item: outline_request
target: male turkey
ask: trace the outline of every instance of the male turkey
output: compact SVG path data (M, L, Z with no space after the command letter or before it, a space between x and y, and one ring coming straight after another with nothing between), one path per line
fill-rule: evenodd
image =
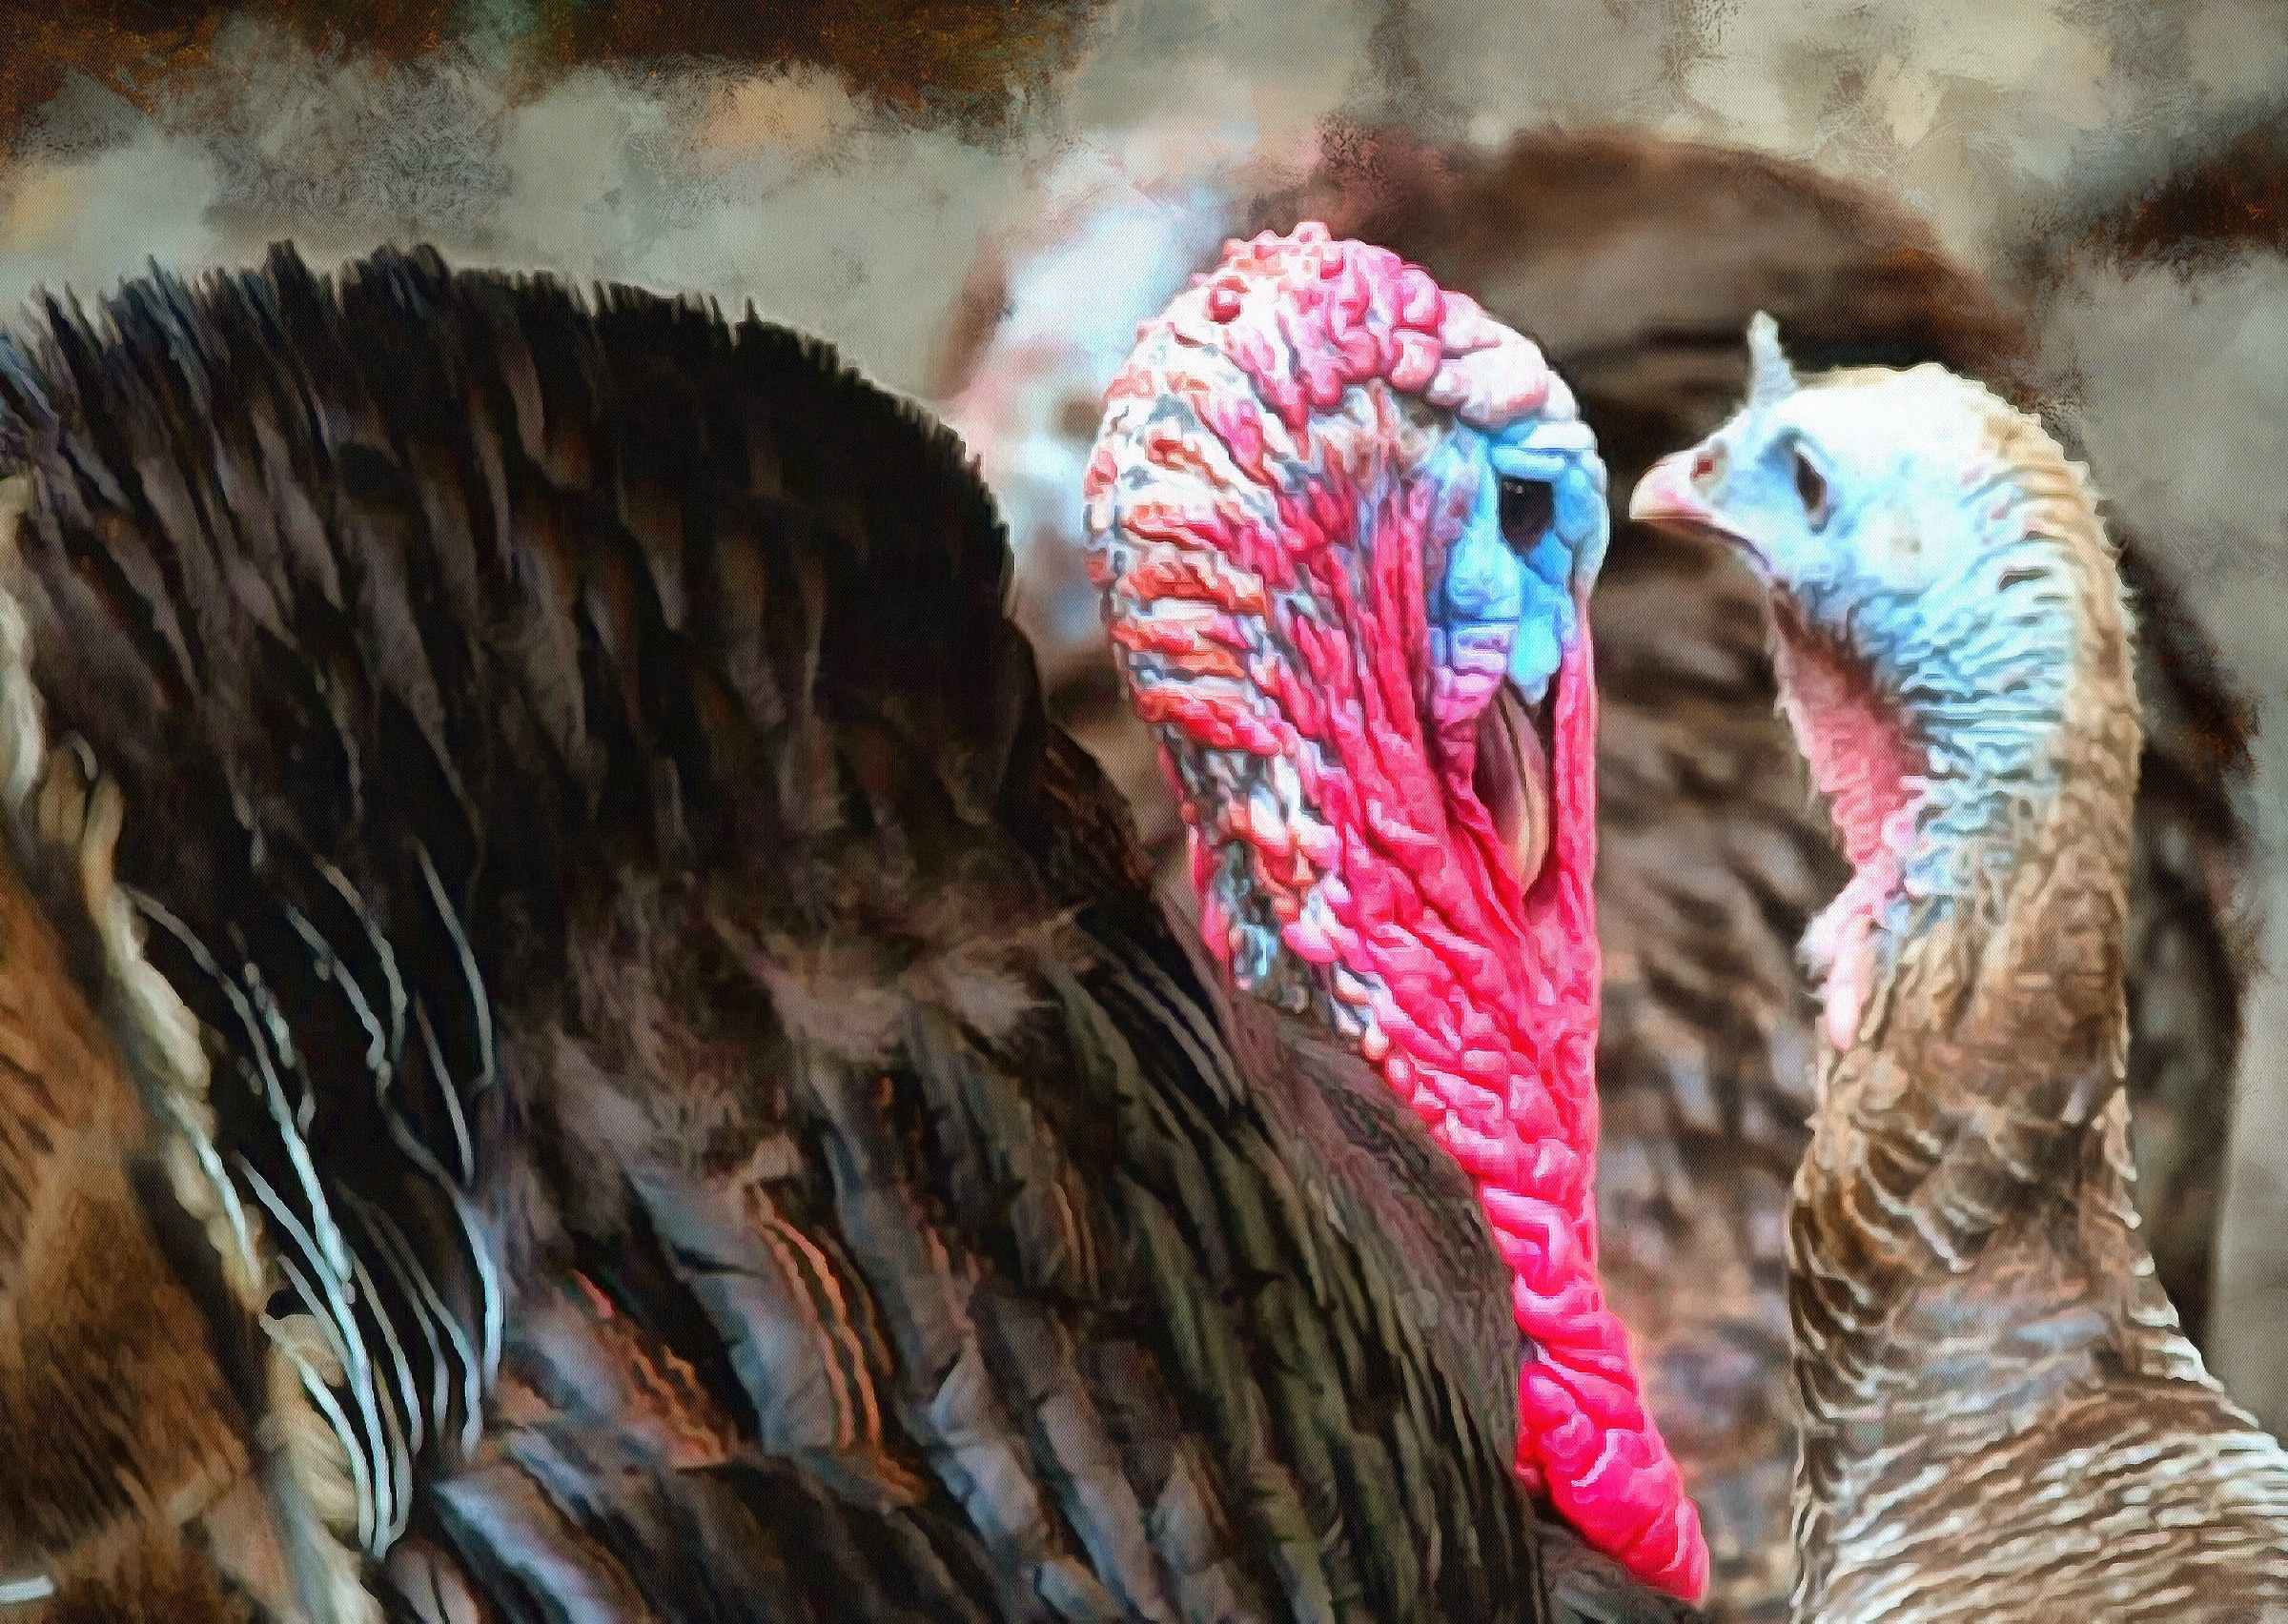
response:
M1943 367L1860 367L1797 380L1768 315L1755 317L1748 402L1713 436L1655 464L1633 492L1632 516L1740 551L1768 590L1785 710L1853 871L1805 941L1820 987L1818 1106L1788 1214L1789 1296L1804 1436L1795 1492L1799 1624L2041 1616L2165 1620L2288 1618L2288 1453L2223 1393L2180 1329L2139 1228L2124 1083L2130 1051L2125 983L2132 814L2142 735L2130 650L2132 618L2086 476L2033 418Z
M1652 1619L1679 1609L1532 1510L1521 1470L1625 1565L1688 1594L1705 1558L1594 1276L1590 693L1582 601L1604 547L1603 471L1566 394L1530 345L1389 255L1303 233L1237 246L1138 351L1093 472L1108 603L1193 818L1208 933L1158 901L1122 809L1082 750L1045 722L1028 647L1005 614L1006 539L959 443L797 335L618 287L587 308L561 287L385 253L321 280L283 249L258 273L131 282L93 318L56 305L0 384L19 518L0 604L0 755L11 864L0 1038L0 1573L59 1618L608 1619Z
M1534 132L1487 156L1436 152L1395 135L1338 132L1309 182L1243 176L1226 188L1140 185L1096 171L981 258L940 374L950 417L978 451L1021 545L1020 616L1042 650L1051 711L1097 754L1167 855L1178 825L1150 743L1116 689L1085 574L1072 477L1087 455L1093 401L1125 350L1128 318L1156 307L1202 233L1298 206L1397 251L1530 330L1569 381L1622 490L1662 453L1715 428L1737 401L1747 373L1737 335L1752 311L1768 306L1820 363L1930 359L2010 383L2035 370L2023 335L1988 288L1942 257L1928 228L1865 193L1768 156L1629 135ZM1653 1404L1707 1522L1718 1611L1765 1617L1784 1608L1790 1567L1783 1228L1788 1182L1805 1145L1812 1035L1794 954L1805 926L1845 879L1779 716L1757 583L1714 549L1618 521L1596 610L1602 825L1597 900L1606 975L1601 1045L1603 1278L1638 1343ZM2149 1235L2163 1282L2198 1335L2244 975L2228 924L2245 848L2227 796L2243 758L2239 724L2197 630L2175 606L2132 537L2121 561L2144 606L2137 672L2149 717L2131 878L2131 1083Z

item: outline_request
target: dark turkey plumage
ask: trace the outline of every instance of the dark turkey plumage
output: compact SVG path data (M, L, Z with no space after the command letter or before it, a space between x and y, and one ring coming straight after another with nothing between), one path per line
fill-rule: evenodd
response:
M588 306L550 281L450 272L430 253L378 254L326 281L279 250L260 273L133 282L92 316L53 305L0 390L28 488L7 581L30 636L0 639L10 744L54 744L10 783L22 884L64 931L65 960L6 966L89 1002L144 1108L142 1222L172 1236L200 1313L154 1312L54 1351L112 1370L116 1407L182 1391L175 1413L227 1413L222 1469L110 1428L104 1405L46 1409L1 1347L0 1436L46 1428L113 1468L78 1498L24 1474L25 1450L0 1442L0 1506L42 1504L0 1547L0 1571L44 1570L63 1586L48 1617L313 1613L413 1619L1655 1618L1676 1614L1531 1512L1514 1479L1516 1350L1502 1273L1464 1180L1375 1078L1260 1005L1229 1005L1154 895L1122 809L1086 755L1044 720L1029 650L1003 610L1010 559L991 504L954 438L787 331L615 287ZM13 1056L9 1109L61 1051ZM234 1274L238 1228L269 1271ZM76 1171L28 1164L51 1195Z

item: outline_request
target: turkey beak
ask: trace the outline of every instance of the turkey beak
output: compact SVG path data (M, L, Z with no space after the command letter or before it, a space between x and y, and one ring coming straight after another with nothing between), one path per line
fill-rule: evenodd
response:
M1628 510L1629 519L1670 534L1712 538L1740 551L1754 553L1746 539L1724 524L1702 492L1721 469L1720 453L1706 444L1665 456L1651 466L1632 489Z
M1515 866L1520 883L1530 888L1547 859L1552 833L1551 752L1547 737L1550 704L1531 705L1513 684L1503 681L1481 722L1474 787L1494 821L1496 831Z

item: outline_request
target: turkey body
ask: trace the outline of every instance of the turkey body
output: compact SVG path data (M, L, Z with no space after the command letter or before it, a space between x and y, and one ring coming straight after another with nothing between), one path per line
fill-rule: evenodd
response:
M1797 1530L1804 1565L1793 1610L1804 1624L1864 1624L1902 1616L1958 1624L2000 1616L2249 1622L2288 1619L2288 1454L2209 1374L2157 1286L2138 1225L2126 1114L2118 1096L2093 1121L2047 1137L2018 1128L2000 1156L1959 1143L1927 1176L1954 1206L1840 1196L1841 1174L1869 1185L1868 1165L1904 1170L1904 1123L1875 1118L1845 1130L1819 1125L1793 1221L1805 1277L1798 1318L1815 1353L1797 1371L1809 1414ZM1844 1088L1897 1086L1905 1070L1934 1057L1893 1024L1893 1054L1837 1066ZM2039 1194L2013 1188L1994 1167L2015 1154L2040 1172ZM1872 1312L1837 1311L1847 1277L1871 1295ZM1989 1063L1968 1070L1981 1084L2025 1077ZM1977 1039L1951 1036L1942 1058L1959 1064ZM1846 1253L1873 1264L1846 1274L1832 1267ZM2087 1082L2070 1068L2053 1079L2061 1088ZM1944 1237L1926 1252L1917 1230Z
M0 1505L42 1508L0 1562L51 1576L51 1616L319 1616L422 1619L1627 1619L1678 1614L1533 1512L1515 1478L1517 1350L1502 1273L1463 1177L1356 1060L1265 1006L1230 1001L1155 891L1123 809L1085 753L1045 721L1029 649L1003 611L1009 554L991 502L953 438L794 334L620 288L588 308L562 288L388 253L319 280L283 249L258 273L130 283L94 320L58 306L0 387L25 486L6 585L21 622L7 684L16 878L59 935L49 960L10 953L8 974L67 985L91 1013L75 1030L153 1177L107 1197L174 1248L153 1313L45 1346L222 1418L213 1449L176 1449L42 1395L1 1359L0 1426L106 1471L33 1478L28 1451L0 1446ZM46 1231L13 1228L0 1290L20 1316ZM33 1163L51 1193L82 1173Z
M1812 1010L1802 995L1796 943L1846 876L1779 714L1761 591L1745 567L1702 541L1665 537L1618 515L1593 607L1600 698L1600 925L1606 968L1599 1054L1601 1274L1644 1359L1651 1400L1700 1504L1715 1564L1710 1609L1733 1617L1783 1617L1791 1568L1785 1237L1788 1193L1812 1108ZM1527 133L1497 153L1455 155L1370 132L1339 142L1307 183L1222 198L1236 231L1304 210L1390 247L1532 333L1573 386L1621 493L1661 454L1708 432L1731 411L1747 376L1739 331L1759 307L1778 315L1801 355L1821 364L1931 359L2008 384L2037 365L2024 335L1993 291L1944 257L1925 226L1867 194L1767 156L1620 134ZM2242 978L2230 919L2245 842L2227 797L2243 761L2240 723L2201 639L2131 537L2121 565L2141 601L2137 680L2148 714L2130 880L2131 1085L2146 1232L2164 1285L2198 1335L2222 1161L2216 1137L2237 1051ZM1113 187L1081 196L1029 238L983 262L942 387L1022 533L1026 623L1043 647L1052 713L1103 760L1150 838L1177 827L1146 740L1114 687L1078 570L1077 518L1043 475L1086 454L1071 401L1102 385L1100 355L1059 334L1055 312L1077 307L1069 277L1112 274L1071 244L1121 243L1120 266L1179 277L1180 251L1156 262L1135 245L1141 220L1197 229L1166 203ZM1146 274L1134 294L1137 315L1162 295Z

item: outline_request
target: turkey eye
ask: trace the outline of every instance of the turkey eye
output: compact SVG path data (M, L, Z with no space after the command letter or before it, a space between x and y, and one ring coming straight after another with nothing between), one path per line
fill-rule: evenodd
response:
M1548 531L1554 517L1554 489L1548 482L1503 477L1500 481L1499 521L1503 539L1510 548L1521 556L1532 550Z
M1794 455L1794 476L1796 491L1808 519L1815 530L1823 526L1828 516L1828 490L1827 482L1800 449Z

